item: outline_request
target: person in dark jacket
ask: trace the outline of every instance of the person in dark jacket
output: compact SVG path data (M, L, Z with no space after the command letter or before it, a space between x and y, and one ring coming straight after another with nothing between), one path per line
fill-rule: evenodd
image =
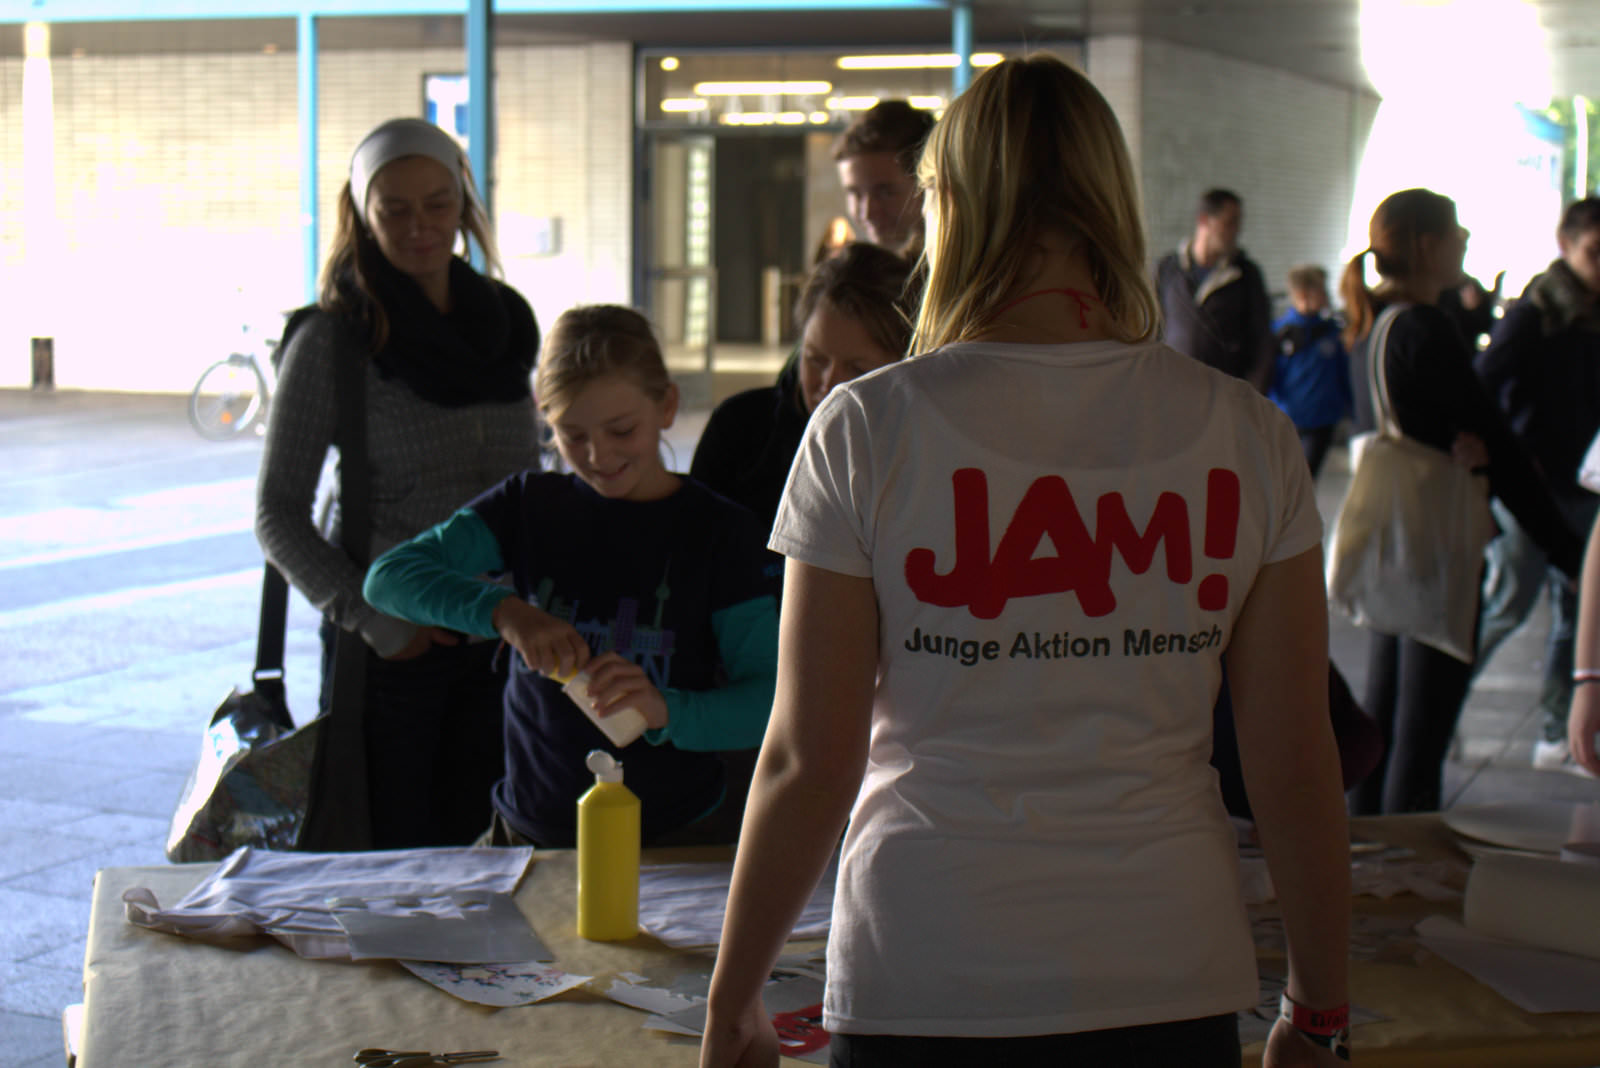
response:
M1483 348L1497 321L1496 312L1501 300L1501 291L1505 274L1503 270L1496 275L1491 288L1487 289L1475 278L1466 275L1459 286L1449 287L1441 294L1439 306L1455 324L1474 352Z
M1542 470L1569 525L1580 536L1593 526L1600 498L1578 484L1578 468L1590 442L1600 430L1600 197L1590 197L1568 206L1556 233L1560 256L1529 283L1522 296L1495 328L1489 347L1476 358L1476 371L1509 417L1514 431ZM1585 774L1568 748L1566 716L1571 701L1577 593L1559 574L1551 573L1546 555L1510 515L1497 515L1503 531L1487 550L1488 579L1480 628L1479 665L1527 618L1543 586L1548 585L1551 615L1540 698L1541 732L1532 750L1534 767Z
M1473 373L1468 343L1436 303L1440 292L1460 280L1468 232L1459 225L1453 200L1423 188L1393 193L1380 204L1368 228L1371 245L1348 263L1340 287L1347 309L1356 430L1371 430L1376 423L1368 382L1368 358L1382 358L1394 418L1406 437L1454 456L1469 467L1486 469L1492 494L1512 512L1565 575L1578 574L1583 544L1561 515L1547 486L1491 397ZM1436 810L1440 805L1443 762L1470 685L1472 666L1407 637L1372 632L1364 706L1384 731L1387 749L1376 770L1353 792L1352 807L1359 814ZM1376 317L1387 305L1406 305L1392 323L1384 352L1369 355L1369 341ZM1383 282L1375 293L1365 285L1365 260L1371 254Z
M713 411L698 443L690 468L691 476L722 495L750 509L770 530L792 462L811 412L833 386L900 359L906 353L911 331L906 286L911 266L897 254L875 245L858 241L815 267L797 301L796 318L803 326L798 352L774 386L745 391L727 399Z
M1263 392L1267 391L1277 348L1271 325L1270 305L1260 268L1237 246L1242 223L1242 201L1235 192L1214 188L1200 198L1193 237L1158 263L1155 279L1164 319L1164 342L1212 367L1250 382Z
M1328 311L1327 272L1315 265L1300 265L1289 271L1288 279L1292 308L1273 324L1278 350L1269 396L1293 421L1314 479L1318 475L1339 421L1349 415L1352 407L1347 353L1340 337L1342 326Z

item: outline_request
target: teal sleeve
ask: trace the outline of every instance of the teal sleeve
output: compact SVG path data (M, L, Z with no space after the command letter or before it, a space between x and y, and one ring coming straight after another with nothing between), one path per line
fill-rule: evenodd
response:
M777 666L777 600L771 596L762 596L721 609L712 615L712 626L729 680L725 685L711 690L689 691L669 688L663 691L668 710L668 726L645 733L652 745L670 741L680 749L700 751L749 749L761 746L774 698Z
M368 569L363 588L364 598L377 610L421 625L436 626L483 637L498 636L492 622L494 609L507 595L516 595L507 588L475 577L487 573L505 570L497 539L483 519L474 511L465 507L443 522L382 554Z

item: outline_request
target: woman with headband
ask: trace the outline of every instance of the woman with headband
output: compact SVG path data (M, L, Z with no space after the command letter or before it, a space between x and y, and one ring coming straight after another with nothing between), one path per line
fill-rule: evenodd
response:
M357 145L339 201L337 230L316 306L286 331L277 393L270 415L258 486L256 531L267 557L323 614L323 711L329 709L335 627L359 636L366 647L364 723L373 847L388 848L470 843L489 822L491 786L503 771L501 713L504 667L494 663L495 645L386 616L369 606L360 592L368 560L450 516L463 503L517 471L538 466L538 441L529 378L538 351L539 331L527 302L507 285L474 270L462 256L469 236L480 244L491 272L499 272L496 248L461 148L446 132L420 119L394 119L379 125ZM337 520L323 533L312 520L316 488L339 421L335 368L342 361L358 361L363 367L367 465L370 471L370 544L344 547Z

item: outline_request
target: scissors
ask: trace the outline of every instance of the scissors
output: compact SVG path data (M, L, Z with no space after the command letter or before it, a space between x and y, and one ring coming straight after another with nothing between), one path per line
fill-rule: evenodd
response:
M435 1053L414 1050L410 1051L375 1048L367 1048L358 1051L352 1059L363 1068L426 1068L437 1065L451 1065L499 1059L498 1050L478 1050Z

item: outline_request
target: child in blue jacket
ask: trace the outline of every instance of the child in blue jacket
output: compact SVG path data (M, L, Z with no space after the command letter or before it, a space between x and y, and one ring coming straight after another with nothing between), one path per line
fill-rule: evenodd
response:
M1329 312L1326 273L1319 265L1301 265L1290 270L1288 277L1292 308L1273 324L1279 348L1269 396L1293 421L1314 479L1332 442L1337 424L1352 412L1347 352L1340 336L1342 325Z

